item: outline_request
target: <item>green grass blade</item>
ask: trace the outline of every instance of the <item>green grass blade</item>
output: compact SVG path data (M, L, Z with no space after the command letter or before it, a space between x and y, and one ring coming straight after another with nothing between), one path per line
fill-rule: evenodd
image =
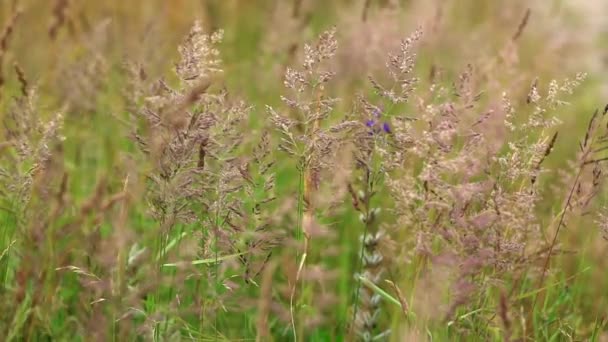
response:
M195 265L212 264L221 261L230 259L246 254L248 254L248 252L241 252L243 253L239 253L228 255L223 256L215 258L200 259L189 262L169 263L163 264L164 267L176 267L184 265Z

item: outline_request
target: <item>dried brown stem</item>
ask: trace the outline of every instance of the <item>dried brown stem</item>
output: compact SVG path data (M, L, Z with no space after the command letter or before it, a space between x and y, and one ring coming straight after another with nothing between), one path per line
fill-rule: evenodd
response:
M554 248L557 242L557 238L561 229L565 224L566 215L573 202L574 196L577 190L580 186L580 180L585 169L585 166L592 162L598 162L598 160L589 160L593 150L593 135L596 129L596 123L598 119L598 111L596 110L590 119L588 127L586 131L584 140L581 146L583 150L579 162L578 169L561 212L559 216L559 220L551 241L548 252L543 265L541 276L537 288L542 290ZM534 300L531 312L533 312L538 300L538 294ZM540 290L539 294L543 292Z
M17 9L10 18L0 35L0 91L5 82L5 80L2 71L2 67L6 53L8 50L8 46L10 38L14 30L15 24L21 13L21 10Z
M57 36L59 31L66 23L67 13L69 5L69 0L57 0L54 7L52 11L53 13L53 17L52 22L49 28L49 35L53 41Z
M531 10L532 9L528 8L525 13L516 31L512 37L512 41L517 41L521 36L524 31L524 30L528 23L531 14Z

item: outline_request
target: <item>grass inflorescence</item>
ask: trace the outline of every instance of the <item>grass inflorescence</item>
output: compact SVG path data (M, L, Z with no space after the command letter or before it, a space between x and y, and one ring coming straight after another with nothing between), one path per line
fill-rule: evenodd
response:
M605 255L608 226L604 183L608 147L607 114L599 99L601 68L592 62L597 48L577 35L595 36L597 28L580 28L563 17L558 32L549 8L519 0L507 3L474 1L337 1L331 5L313 1L207 2L203 4L138 0L123 4L22 1L0 4L0 101L2 128L0 143L0 334L6 341L71 340L146 340L367 341L478 340L482 341L573 340L603 341L607 337Z

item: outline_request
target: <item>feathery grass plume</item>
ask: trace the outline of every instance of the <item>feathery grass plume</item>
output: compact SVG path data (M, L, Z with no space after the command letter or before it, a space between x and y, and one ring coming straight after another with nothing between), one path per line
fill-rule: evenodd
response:
M606 214L605 209L599 213L597 218L596 223L600 229L600 233L601 233L603 238L608 241L608 217Z
M221 65L221 61L217 47L219 43L223 40L223 31L219 30L210 35L205 34L200 22L196 21L184 41L182 45L178 48L181 58L180 62L175 66L177 74L184 83L192 85L203 79L211 76L215 73L222 72Z
M125 199L122 194L107 195L105 183L101 182L96 191L89 200L79 203L70 197L69 178L64 166L63 137L62 133L63 115L57 114L47 122L42 120L42 114L38 104L38 92L36 86L27 86L20 96L15 98L10 110L3 119L4 135L8 140L8 151L2 155L3 165L0 171L0 190L4 204L15 222L14 229L3 232L3 241L10 241L11 247L5 249L1 271L8 290L2 301L6 304L4 313L13 317L7 317L2 321L10 323L13 318L25 313L18 325L4 325L0 326L3 336L27 339L38 339L48 337L44 332L52 329L46 321L46 317L65 314L63 305L75 305L72 300L59 292L63 286L74 286L80 299L87 303L103 298L107 300L113 298L111 289L107 286L111 281L116 254L105 255L103 263L89 241L100 242L96 233L115 205ZM97 325L88 332L92 334L109 329L109 323L97 316ZM79 323L85 324L90 318L83 308L78 317ZM74 330L84 333L85 327L79 324ZM21 74L23 88L29 84ZM120 313L121 307L114 306L112 310ZM54 337L67 333L55 332ZM120 296L130 297L124 291Z
M401 41L399 49L396 53L390 53L387 64L388 72L392 80L391 88L386 88L376 81L370 78L371 83L378 95L379 95L393 105L407 102L419 79L413 75L416 58L416 54L413 52L413 48L416 43L422 36L422 30L418 29L409 37Z
M381 301L382 297L373 288L361 285L361 277L378 287L382 285L388 264L383 251L387 249L388 235L381 227L380 218L381 208L373 204L375 195L384 192L384 176L395 165L393 160L395 151L392 128L384 108L391 112L398 104L407 102L417 80L412 74L416 55L414 45L421 38L422 31L418 30L400 43L399 54L390 54L387 68L393 82L390 88L385 88L377 81L370 77L373 88L386 105L377 106L360 97L360 114L364 129L360 130L356 138L356 160L359 173L359 189L349 186L354 208L360 213L360 219L364 226L364 231L360 239L361 249L359 258L360 268L355 276L358 283L355 297L353 327L361 340L368 341L382 339L390 335L390 329L378 327L382 310ZM404 151L398 150L398 154L400 159Z
M171 243L181 243L185 236L190 235L199 239L199 251L196 256L202 260L215 259L215 267L192 277L198 294L208 293L214 300L212 304L199 306L197 317L203 317L219 310L221 297L219 293L225 280L219 272L219 260L224 254L233 252L232 242L238 239L237 232L227 230L232 213L231 209L239 206L238 197L245 182L236 153L242 140L241 131L249 107L240 102L230 100L226 91L208 92L221 72L219 53L216 47L222 39L221 31L208 36L197 21L179 49L181 58L174 68L181 84L176 89L161 80L155 83L141 105L134 103L135 114L143 119L143 126L136 125L132 136L152 168L146 176L149 182L147 193L151 214L159 226L157 252L159 264L167 263L165 251ZM145 72L140 68L132 68L135 80L132 85L137 89L137 85L145 83ZM215 279L215 285L210 285L210 279ZM205 298L198 298L194 302L201 302Z
M209 135L209 130L216 125L233 124L234 118L223 118L215 114L215 110L224 110L224 102L226 94L205 94L219 70L218 50L213 46L221 41L221 32L210 37L204 34L199 23L195 24L179 50L182 58L175 69L181 83L178 89L174 89L162 80L153 83L149 90L143 88L145 83L149 82L142 67L130 66L132 81L132 90L136 93L130 108L137 116L143 119L143 126L134 121L133 137L144 156L150 160L153 171L147 176L150 182L149 197L153 217L161 224L161 231L166 233L177 222L194 222L197 216L189 205L189 201L200 196L202 192L201 184L197 180L205 166L205 162L211 151L218 149Z
M62 152L59 147L63 139L61 132L63 118L60 113L48 122L42 121L38 101L36 88L32 87L29 91L14 99L9 110L2 119L4 130L3 135L7 140L4 145L1 157L3 163L0 167L0 193L2 197L3 218L14 223L3 230L2 239L3 260L0 269L1 275L11 289L6 296L16 296L17 301L11 300L12 304L3 311L8 315L12 315L19 310L18 306L26 295L26 284L37 272L27 265L45 259L35 254L43 241L45 227L39 226L45 224L38 216L50 215L46 218L50 221L57 219L55 214L44 214L51 210L51 204L45 203L45 199L52 201L54 189L57 185L57 178L61 178L61 171L54 171L62 166ZM1 331L5 337L8 332L9 326L2 326ZM15 274L15 269L21 267L21 273ZM5 322L10 322L11 317L6 317ZM14 252L22 250L21 256ZM2 298L3 302L9 298Z
M7 145L11 147L10 153L3 153L3 159L7 160L0 172L2 176L3 191L10 207L18 211L24 210L31 197L32 184L36 174L43 171L52 160L52 152L53 146L59 143L64 139L61 133L61 128L63 124L63 114L57 113L49 122L43 122L39 113L37 88L33 86L24 93L14 99L7 114L3 117L4 136L7 140ZM24 217L18 212L16 217Z
M340 284L335 264L342 254L336 231L339 227L335 221L342 214L346 185L350 175L351 149L347 145L335 152L332 169L321 170L319 177L321 181L313 196L316 207L314 219L308 230L310 242L305 265L302 264L302 260L294 257L302 248L302 241L294 239L292 227L301 219L295 211L296 201L284 201L277 209L260 207L267 212L259 217L270 216L265 220L268 227L260 237L271 238L265 244L282 244L277 248L273 248L272 254L266 262L274 262L281 261L281 272L275 275L272 296L266 300L270 301L270 311L275 327L279 323L287 325L281 336L289 336L293 333L287 327L293 324L289 305L296 297L300 303L295 312L299 338L315 338L314 332L326 329L339 336L344 332L335 324L339 323L336 308L340 298L334 289ZM247 256L254 256L256 252L254 248ZM299 286L295 293L293 283ZM280 227L289 227L284 232ZM281 198L289 195L283 194Z
M474 67L469 65L450 89L439 84L431 87L429 94L417 95L418 123L407 120L394 120L391 128L394 138L402 146L409 146L408 163L404 164L403 153L389 155L397 168L412 168L412 172L389 173L388 186L394 195L399 227L407 227L416 234L416 250L422 259L430 260L437 267L443 263L451 268L451 303L444 317L452 324L459 324L454 319L459 307L471 305L506 275L519 274L544 254L536 205L541 199L537 177L544 171L541 165L554 146L557 135L546 131L554 130L559 121L545 114L563 103L561 99L579 84L583 77L578 75L575 81L566 81L561 86L555 81L542 101L535 82L526 105L516 110L503 96L503 109L491 104L486 109L480 100L483 89L478 89L481 77L476 77ZM489 134L502 124L512 130L506 141L497 140ZM393 93L377 86L381 94L396 103L403 102ZM493 118L500 109L507 115L503 124ZM524 121L514 118L518 112L531 113ZM410 82L403 82L403 88L410 89Z
M246 283L256 283L256 279L263 271L272 254L274 247L280 244L284 234L272 228L273 220L269 215L272 211L266 209L275 202L275 177L273 170L275 162L272 158L270 147L270 138L268 132L264 132L258 144L254 149L251 157L243 161L238 161L238 171L243 181L242 190L242 196L238 196L241 200L235 200L227 206L230 211L226 218L226 223L241 239L226 242L232 245L231 251L240 255L239 259L244 269L242 276Z
M0 175L1 193L14 223L14 230L3 232L3 241L11 241L11 248L4 249L2 264L2 276L6 290L1 298L4 307L1 327L2 335L15 339L46 339L51 334L62 336L60 332L53 331L45 317L65 314L65 305L76 305L59 290L69 284L70 280L62 275L59 269L71 264L78 264L79 256L85 254L80 243L81 234L89 227L84 217L89 211L74 211L76 204L70 197L68 190L69 175L64 168L62 125L62 115L58 114L46 123L41 118L41 111L37 104L37 87L30 87L28 91L15 98L12 107L3 119L9 150L2 154L3 166ZM97 205L108 208L113 205L102 198L96 198ZM96 216L108 211L99 209Z
M549 248L544 260L538 285L538 289L543 289L546 275L549 270L551 258L557 245L557 240L560 230L567 225L567 214L576 210L585 210L600 191L603 180L602 163L608 159L604 153L608 148L605 143L608 139L608 129L605 118L608 109L607 105L601 114L598 109L592 115L583 139L580 143L580 153L577 160L575 174L572 181L560 212L554 220L555 228L549 243ZM559 87L556 82L551 82L548 92L553 103L561 103L554 94L563 89L568 92L579 83L566 82L563 86ZM532 306L534 308L541 293L537 293Z
M412 165L422 162L422 168L415 177L407 176L398 181L394 179L390 181L397 203L401 203L400 225L406 226L416 232L417 245L416 250L428 259L435 253L431 247L435 240L443 238L448 245L444 248L448 250L454 248L453 257L463 258L459 260L445 260L461 265L463 275L453 281L453 305L465 304L471 293L471 285L468 280L470 274L482 269L481 261L489 260L476 255L478 253L486 253L488 248L477 245L483 237L484 231L491 227L496 215L484 208L482 196L488 196L493 187L492 181L469 181L484 170L483 166L485 145L479 135L473 134L466 140L459 142L464 126L460 118L464 116L462 111L470 107L471 96L460 91L462 103L442 103L437 106L425 105L427 112L422 115L422 119L428 123L429 128L418 134L411 125L403 125L395 127L395 131L405 136L413 136L410 158ZM468 71L459 78L464 81L468 76ZM432 231L439 232L439 237ZM479 196L481 201L477 202Z
M295 233L296 239L303 242L303 251L301 256L298 252L299 265L295 281L292 285L291 305L293 337L297 339L295 310L298 305L295 301L296 291L309 251L312 232L316 223L315 212L317 208L314 198L320 184L322 172L330 167L336 152L343 142L344 133L359 124L355 122L343 121L333 125L329 117L337 100L327 96L325 91L326 83L333 79L334 73L324 69L324 64L333 57L337 48L337 42L335 38L335 29L322 33L315 45L304 44L304 59L301 71L288 68L285 75L284 86L292 92L291 97L282 97L283 101L293 113L292 117L280 114L273 108L267 107L271 120L281 135L280 149L295 159L299 176L298 205L298 221Z

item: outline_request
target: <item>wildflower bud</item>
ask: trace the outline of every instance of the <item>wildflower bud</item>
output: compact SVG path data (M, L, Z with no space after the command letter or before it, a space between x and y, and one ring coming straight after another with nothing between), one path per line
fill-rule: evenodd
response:
M364 201L366 196L365 197L365 192L361 190L358 191L358 196L360 201Z
M372 223L374 222L375 218L374 212L372 211L370 211L367 218L366 222L371 224Z
M383 260L383 256L379 253L374 253L370 254L365 254L363 259L366 265L372 266L373 267L378 266Z
M378 307L381 301L382 297L378 294L374 294L370 300L371 305L374 307Z
M366 223L367 221L366 215L362 213L359 216L359 218L362 223Z

